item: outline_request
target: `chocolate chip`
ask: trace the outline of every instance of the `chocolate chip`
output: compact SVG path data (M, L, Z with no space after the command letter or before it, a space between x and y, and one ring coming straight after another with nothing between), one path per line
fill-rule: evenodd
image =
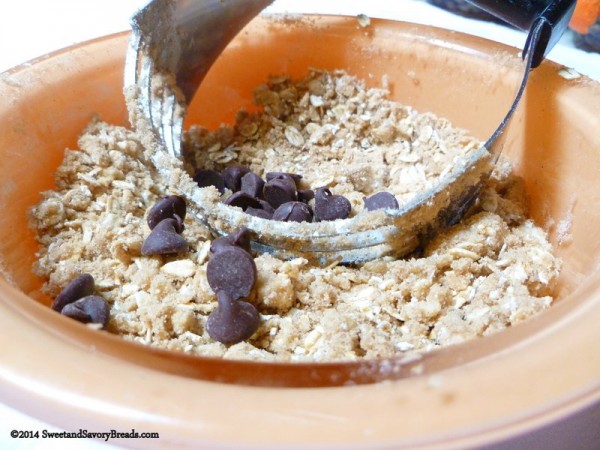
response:
M210 250L213 254L217 253L223 249L232 246L236 246L250 253L251 249L250 240L250 231L247 227L242 227L235 232L231 233L227 235L216 238L211 244Z
M231 241L228 236L221 236L216 238L211 242L210 251L214 254L220 252L223 248L227 248L232 246L233 245Z
M399 207L397 200L393 194L386 192L380 192L368 197L363 197L364 203L364 208L369 211L372 211L380 209L398 209Z
M241 178L240 191L244 192L253 197L260 198L263 194L263 190L265 182L261 177L254 173L248 172Z
M224 203L230 206L239 207L245 210L250 207L256 208L260 208L260 204L257 199L244 192L239 191L233 194L226 199Z
M263 190L264 199L274 208L277 208L283 204L288 202L297 200L296 187L295 183L291 177L280 177L278 178L273 178L266 183Z
M284 204L277 208L273 214L272 219L281 221L306 222L312 222L313 217L313 213L310 207L304 203L296 201L297 202L289 202Z
M241 186L241 180L244 175L250 172L250 168L246 166L237 165L233 165L228 167L223 170L222 175L224 180L225 186L233 192L239 191Z
M267 201L261 199L257 199L260 207L256 208L250 207L245 210L246 213L253 216L259 217L270 220L272 217L275 210Z
M200 169L196 171L192 179L197 183L200 188L205 187L212 186L216 187L218 191L222 194L225 192L225 182L223 176L218 172L214 170L206 169Z
M249 207L250 208L247 208L245 212L250 215L256 217L262 218L264 219L271 220L273 216L273 212L270 212L266 210Z
M229 234L230 239L233 245L237 246L250 253L251 249L251 234L249 229L245 227L241 227L240 229L233 233Z
M293 180L295 185L297 187L299 183L302 178L302 175L292 173L284 172L269 172L265 174L266 181L268 182L274 179L289 179Z
M243 341L251 337L258 328L260 322L260 318L255 306L245 301L234 299L224 291L217 292L218 306L208 317L206 326L209 336L214 340L227 345L235 344Z
M72 303L79 299L94 294L94 280L91 274L84 273L74 278L59 294L55 299L51 306L52 309L59 312L68 304Z
M311 200L314 199L315 194L313 190L309 189L301 189L303 190L298 190L297 194L298 200L302 202L307 203Z
M164 197L164 198L156 203L149 211L147 217L147 222L150 229L152 229L160 222L165 219L177 216L180 218L180 222L182 223L186 215L186 203L183 197L175 195Z
M165 219L155 226L155 227L143 243L141 251L142 255L147 256L159 254L171 254L187 252L189 247L187 241L177 233L177 220L172 218L170 219Z
M185 228L183 220L179 215L175 214L173 217L173 220L174 218L176 222L175 226L176 232L181 235Z
M350 215L351 209L351 204L348 199L340 195L333 195L329 189L325 187L323 187L316 190L315 195L315 215L318 221L327 221L346 218Z
M224 291L235 299L247 297L253 288L256 278L256 266L252 257L247 251L235 246L223 247L212 256L207 265L207 278L210 286L214 292Z
M101 297L93 295L88 295L72 303L65 305L61 312L63 315L84 323L96 323L101 324L104 329L108 321L109 313L109 306L105 299Z
M272 214L274 211L275 210L266 200L258 199L258 202L260 206L260 208Z

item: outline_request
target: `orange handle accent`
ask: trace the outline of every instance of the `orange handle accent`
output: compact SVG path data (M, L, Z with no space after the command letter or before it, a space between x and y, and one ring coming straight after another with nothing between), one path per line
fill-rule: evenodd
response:
M584 34L588 33L591 26L597 21L600 16L600 0L578 0L576 6L574 13L569 24L572 29L579 33Z

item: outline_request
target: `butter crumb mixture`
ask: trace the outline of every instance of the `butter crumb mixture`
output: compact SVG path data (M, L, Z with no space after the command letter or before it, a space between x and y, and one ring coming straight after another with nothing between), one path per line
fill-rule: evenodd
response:
M493 333L536 315L551 306L553 287L561 267L543 230L528 219L523 187L507 161L500 160L479 201L462 222L428 243L420 254L401 260L385 258L354 266L316 266L301 258L283 261L265 254L255 256L258 277L248 299L260 312L260 327L248 341L228 346L212 340L206 330L207 317L217 305L217 297L208 284L206 270L212 237L207 229L192 217L185 217L185 234L191 250L175 256L141 256L141 246L151 231L146 224L146 212L165 195L177 194L177 186L166 186L144 160L142 143L135 132L94 119L79 138L79 149L65 151L64 159L56 173L56 189L42 193L42 201L31 210L31 222L41 246L33 272L47 280L44 289L53 298L75 277L85 272L94 276L97 290L111 307L106 329L126 339L161 348L208 356L241 359L291 361L334 361L397 356L411 352L424 352ZM365 88L364 83L345 73L313 70L301 81L277 76L255 90L259 112L239 112L235 125L210 131L195 126L186 136L190 166L221 170L231 164L244 164L260 175L270 171L299 172L312 186L326 186L350 199L354 215L362 209L363 197L385 189L395 195L400 205L436 182L458 158L477 148L479 143L444 120L385 99L386 89Z

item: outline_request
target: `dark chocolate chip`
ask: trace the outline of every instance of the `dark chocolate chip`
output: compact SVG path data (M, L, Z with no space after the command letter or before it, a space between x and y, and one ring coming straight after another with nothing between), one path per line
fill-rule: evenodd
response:
M175 214L172 218L176 220L175 228L177 232L177 233L182 234L183 230L184 232L185 226L183 220L179 215Z
M65 305L61 312L63 315L84 323L96 323L101 324L104 329L108 321L109 313L109 306L105 299L101 297L93 295L89 295L69 304Z
M369 211L372 211L380 209L398 209L399 207L397 200L393 194L386 192L380 192L368 197L363 197L364 203L364 208Z
M155 227L143 243L141 251L142 255L147 256L161 254L171 254L187 252L189 247L187 241L177 233L177 220L172 218L170 219L165 219L155 226Z
M271 220L273 216L273 213L263 209L251 208L247 208L245 212L250 215L256 217L262 218L264 219Z
M244 192L239 191L233 194L226 199L224 203L230 206L240 207L244 211L250 207L256 208L260 208L260 203L257 199Z
M313 190L309 189L301 189L303 190L298 190L297 194L298 200L302 202L307 203L311 200L314 199L315 194Z
M240 190L248 194L253 197L260 198L263 194L263 190L265 182L261 177L254 173L248 171L241 179Z
M208 317L206 326L209 336L214 340L227 345L235 344L243 341L251 337L258 328L260 321L260 317L254 305L245 301L236 300L223 291L217 292L218 306Z
M210 250L213 254L217 253L223 249L232 246L236 246L250 253L251 249L250 242L250 231L247 227L242 227L235 232L231 233L227 235L216 238L211 244Z
M285 203L297 200L296 187L294 181L289 177L282 177L280 178L273 178L266 183L263 190L264 199L275 209Z
M251 234L249 229L245 227L241 227L240 229L235 232L231 233L229 236L232 243L234 245L241 248L249 253L251 252Z
M176 214L182 223L186 215L186 203L183 197L175 195L164 197L164 198L155 204L149 211L147 217L147 222L150 229L152 229L161 221L168 218L174 218Z
M222 171L222 175L224 180L225 186L233 192L239 191L241 186L241 180L244 175L250 172L250 168L246 166L237 165L233 165L226 168Z
M293 180L295 185L297 187L299 183L302 178L302 175L292 173L284 172L269 172L265 174L266 181L268 182L274 179L289 179Z
M225 191L225 182L223 176L218 172L214 170L206 169L200 169L195 172L193 179L201 188L211 186L215 186L222 195Z
M257 199L260 206L259 208L248 207L245 211L248 214L257 217L270 220L272 217L275 210L267 201L261 199Z
M275 209L266 201L261 199L258 199L259 204L261 209L262 209L272 214L273 213Z
M79 299L94 294L94 280L91 274L84 273L76 277L61 291L52 304L51 308L56 311L60 312L66 305L74 302Z
M313 213L310 207L304 203L296 201L297 202L289 202L282 205L274 211L272 218L273 220L293 222L312 222L313 217Z
M229 237L230 236L221 236L216 238L211 242L210 251L214 254L220 252L223 248L227 248L232 246L233 245Z
M329 189L325 187L323 187L316 190L315 195L315 215L318 221L327 221L346 218L350 215L351 209L351 204L348 199L340 195L333 195Z
M256 266L252 257L247 251L235 246L221 248L210 259L207 265L207 276L208 282L214 292L224 291L235 299L237 299L248 296L252 289L256 280Z

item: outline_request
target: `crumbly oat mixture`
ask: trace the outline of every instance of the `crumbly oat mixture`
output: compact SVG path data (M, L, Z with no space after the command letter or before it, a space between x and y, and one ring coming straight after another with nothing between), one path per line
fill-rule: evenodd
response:
M261 325L251 340L228 347L210 339L205 328L207 317L218 303L205 278L211 235L199 222L186 217L184 235L192 250L180 256L140 256L141 245L149 233L144 214L165 194L176 194L171 186L165 186L143 160L143 147L134 132L94 120L82 134L78 150L68 150L56 174L56 190L43 193L43 200L32 210L31 219L41 245L34 273L48 280L44 288L53 298L74 277L84 271L93 275L99 292L111 305L108 330L130 340L167 349L228 358L289 361L328 361L397 356L409 352L422 352L496 332L544 311L552 302L551 292L560 266L543 231L526 218L526 205L520 180L512 175L509 163L500 161L480 200L465 220L427 245L422 256L398 260L386 258L356 266L316 266L303 259L283 261L264 254L255 257L258 273L256 286L248 301L256 305L261 315ZM362 196L381 190L393 192L401 204L426 187L458 157L479 145L464 133L451 128L449 122L385 100L385 89L368 89L347 74L313 72L296 84L282 76L257 89L257 102L264 107L264 114L240 113L235 128L224 127L212 132L197 128L188 133L187 142L193 166L217 169L232 162L250 165L254 172L285 171L301 173L311 186L327 185L350 198L357 214L362 206Z
M302 174L304 186L314 188L329 186L334 194L346 196L352 203L354 215L363 210L363 197L381 191L388 191L395 195L400 206L419 193L431 188L461 159L480 147L481 143L462 130L453 128L450 122L429 113L419 114L411 108L386 99L387 89L366 89L363 83L342 71L330 73L313 70L303 79L295 82L286 76L275 77L255 89L255 100L262 112L251 114L244 111L239 113L234 128L225 126L213 131L194 126L187 135L188 160L193 167L220 170L232 162L249 166L253 172L264 177L267 172L288 172Z

